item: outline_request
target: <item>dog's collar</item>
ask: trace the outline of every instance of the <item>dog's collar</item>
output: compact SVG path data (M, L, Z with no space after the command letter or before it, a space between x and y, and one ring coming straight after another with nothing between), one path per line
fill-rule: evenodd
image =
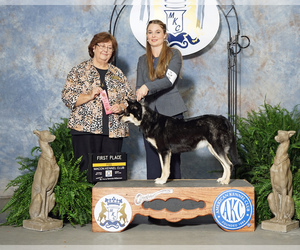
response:
M280 161L279 160L277 164L277 160L276 155L274 159L274 164L277 165L279 165L285 161L289 158L289 156L287 153L285 157L283 157L285 158Z
M50 157L45 155L46 154L41 153L40 157L41 157L50 162L56 159L55 158L54 156Z

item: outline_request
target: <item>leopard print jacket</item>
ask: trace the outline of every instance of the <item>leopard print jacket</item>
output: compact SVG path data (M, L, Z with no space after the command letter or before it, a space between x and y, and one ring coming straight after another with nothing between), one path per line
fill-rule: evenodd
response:
M106 112L102 108L101 95L97 96L94 100L88 102L82 105L75 107L78 97L81 93L86 94L90 92L95 87L100 85L100 76L97 70L93 65L92 58L72 68L67 77L65 85L62 91L62 100L64 103L71 111L70 117L68 123L68 128L69 128L79 131L88 132L96 134L103 134L102 117L102 112ZM127 99L134 99L134 95L126 77L120 69L111 64L109 64L108 70L105 76L105 82L106 80L108 98L111 106L115 104L123 104L127 106ZM109 114L109 137L112 138L125 137L129 136L129 130L128 125L120 121L120 118L118 114Z

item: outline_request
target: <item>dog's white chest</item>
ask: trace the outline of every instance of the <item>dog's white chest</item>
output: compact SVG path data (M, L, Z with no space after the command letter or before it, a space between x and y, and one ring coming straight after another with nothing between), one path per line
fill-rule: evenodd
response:
M203 140L201 141L197 144L196 149L198 149L202 148L207 147L209 143L207 142L209 141Z
M157 147L156 140L152 138L148 138L150 137L146 138L146 139L151 145L157 149Z

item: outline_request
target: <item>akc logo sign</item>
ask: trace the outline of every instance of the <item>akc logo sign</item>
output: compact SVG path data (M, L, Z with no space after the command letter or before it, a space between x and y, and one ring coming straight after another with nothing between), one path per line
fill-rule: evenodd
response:
M129 203L126 199L119 195L111 194L112 195L107 195L101 198L97 203L94 210L94 216L95 220L100 227L105 230L111 232L115 232L120 231L126 228L130 222L132 217L132 211L131 207Z
M220 17L216 2L215 0L137 0L133 0L131 13L130 14L130 24L133 34L142 46L146 47L146 27L149 21L154 19L158 19L164 22L167 26L167 31L169 35L168 40L170 47L174 47L180 50L183 56L197 52L204 48L213 40L219 29Z
M223 192L215 199L213 206L213 216L218 225L225 229L230 230L237 230L242 228L245 226L251 227L249 223L253 215L253 206L251 201L249 197L243 192L235 189L231 189Z

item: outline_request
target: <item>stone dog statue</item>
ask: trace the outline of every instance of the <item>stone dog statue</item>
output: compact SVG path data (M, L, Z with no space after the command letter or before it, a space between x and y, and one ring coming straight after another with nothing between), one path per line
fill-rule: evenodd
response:
M277 149L273 164L270 170L270 174L272 187L273 192L269 194L268 198L269 206L272 212L276 216L271 220L273 221L285 223L290 222L294 214L294 202L292 196L292 174L290 168L290 162L289 157L287 152L289 147L290 142L289 138L295 134L295 131L285 131L279 130L277 136L275 136L275 140L280 143Z
M52 210L55 204L55 199L54 188L57 183L60 169L56 162L56 160L52 149L49 144L55 140L55 136L46 130L42 131L34 130L33 133L38 136L39 140L39 145L41 149L41 154L39 159L32 186L31 200L30 209L29 207L30 220L23 220L23 226L24 228L42 231L57 229L62 227L62 221L53 219L48 217L48 213Z
M293 186L292 183L292 173L290 167L290 162L289 157L287 152L290 144L290 139L297 131L285 131L279 130L277 136L275 136L275 141L279 143L274 160L274 162L270 169L270 175L272 188L272 192L268 196L268 200L269 206L271 210L275 217L269 220L262 221L261 225L262 229L280 232L287 232L291 230L299 228L299 221L296 220L292 221L292 218L294 214L294 201L292 197Z

